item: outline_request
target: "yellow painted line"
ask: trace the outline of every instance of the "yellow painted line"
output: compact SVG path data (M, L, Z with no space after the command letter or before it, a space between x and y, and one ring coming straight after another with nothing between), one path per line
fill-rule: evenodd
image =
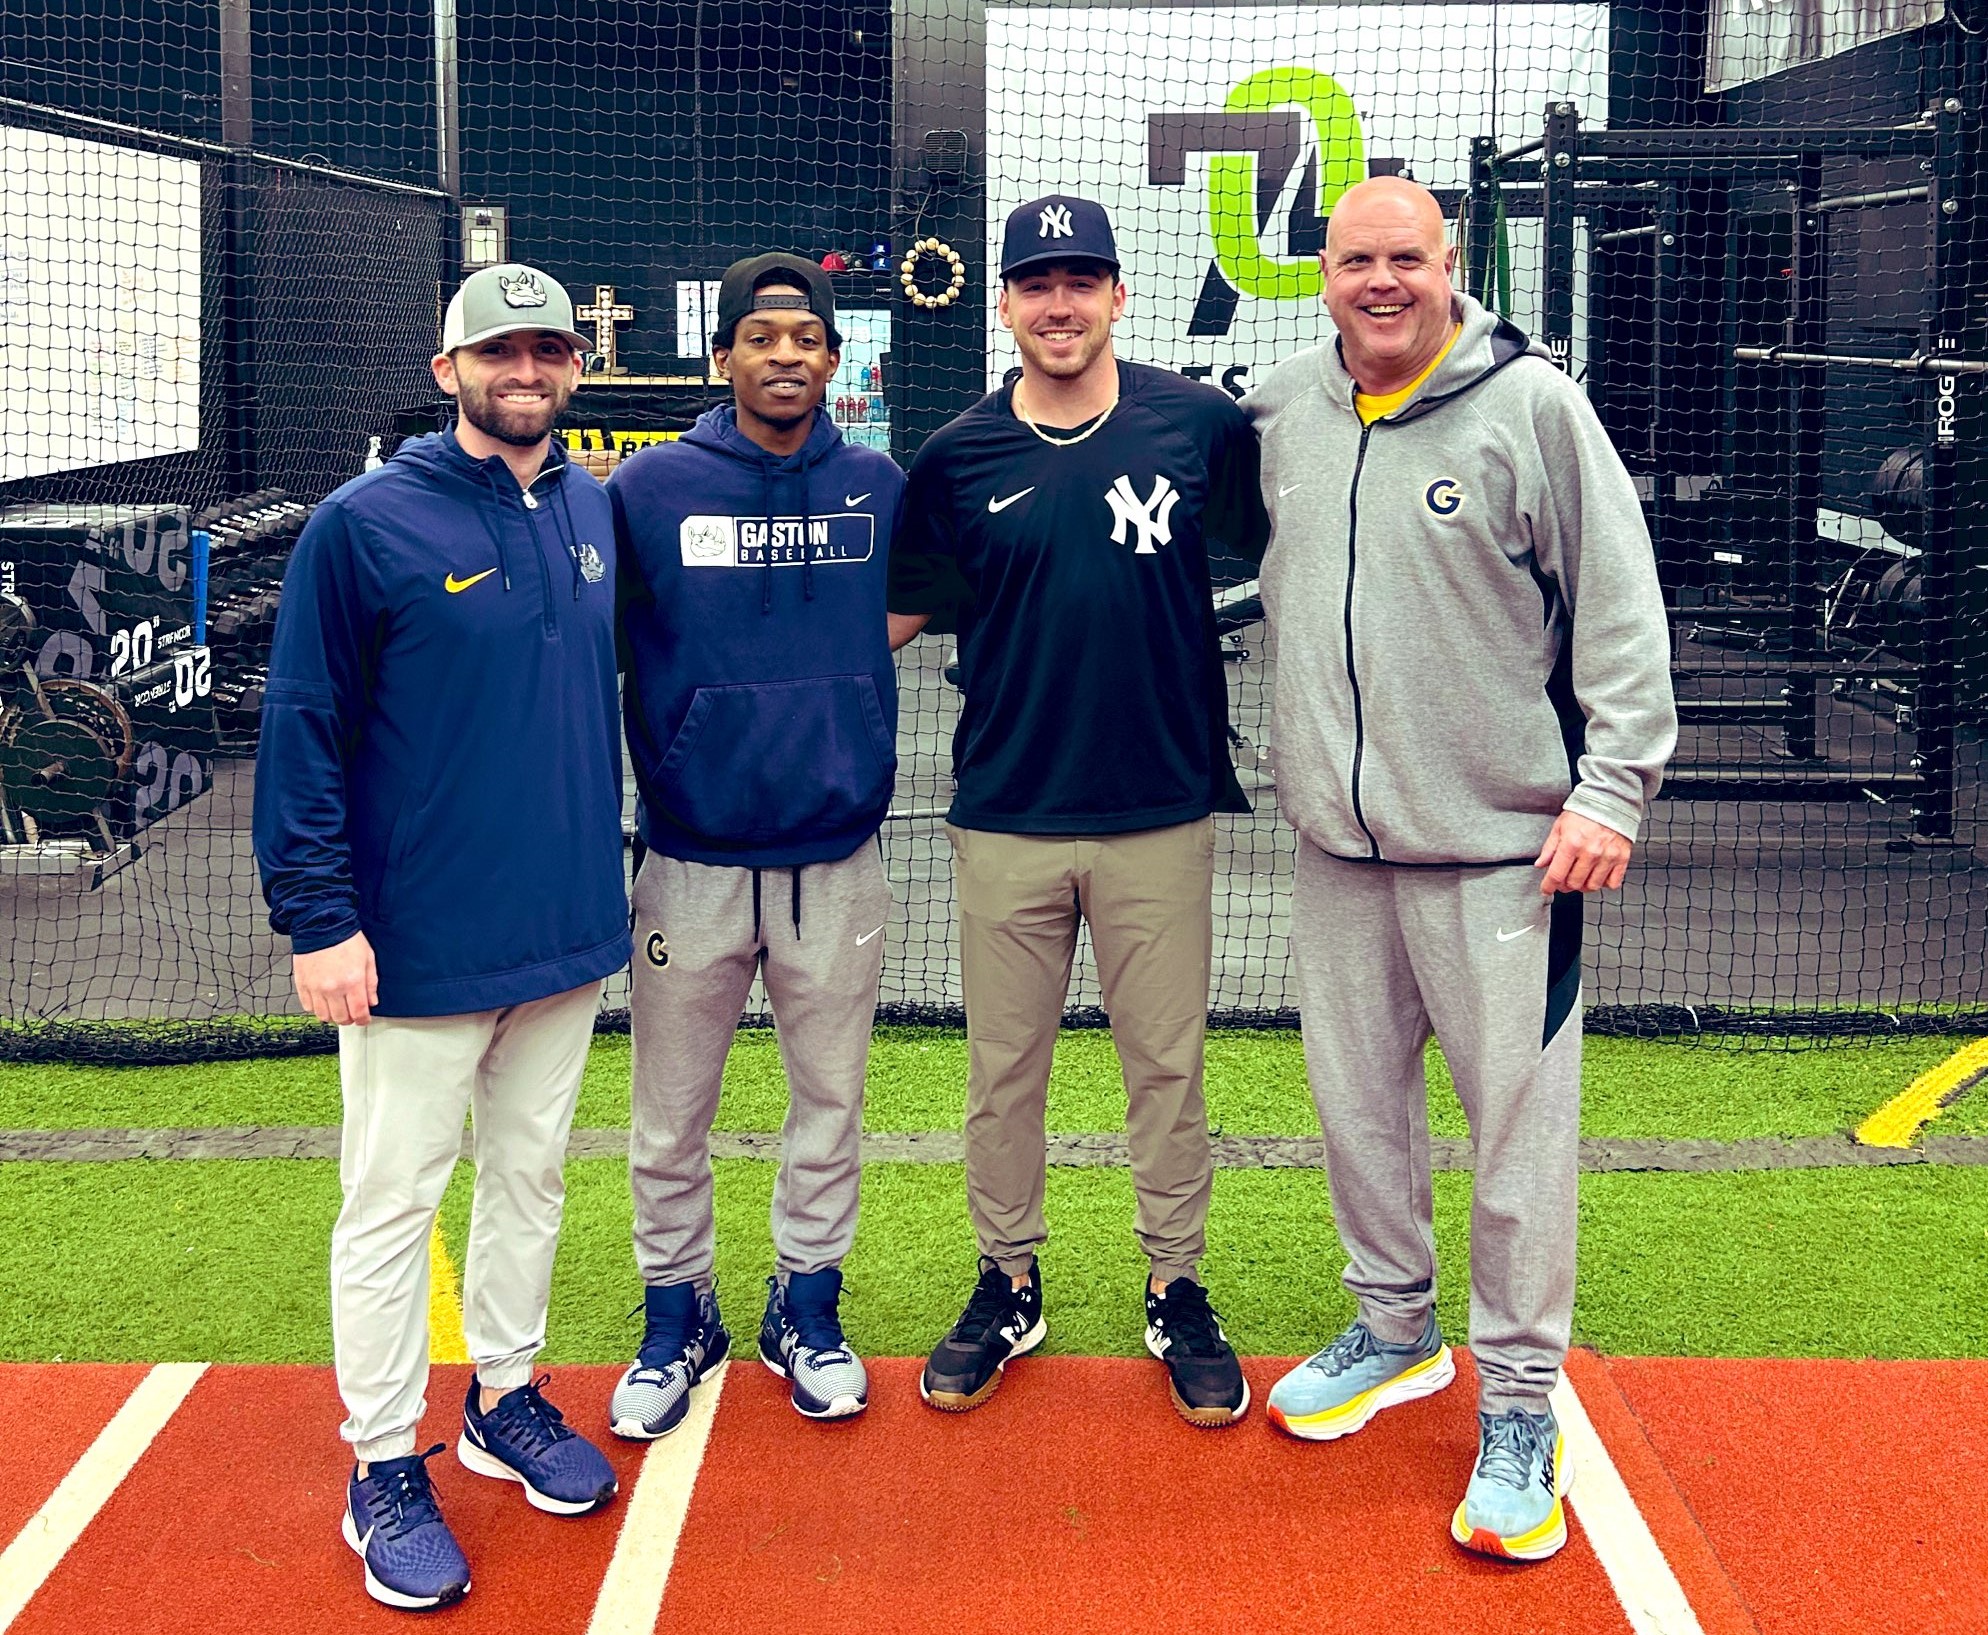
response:
M466 1343L457 1273L445 1243L439 1217L432 1228L429 1246L430 1280L429 1318L430 1361L440 1363L462 1363L471 1361Z
M1923 1126L1929 1122L1970 1083L1988 1071L1988 1038L1974 1041L1922 1075L1864 1121L1855 1132L1855 1140L1869 1147L1907 1148Z

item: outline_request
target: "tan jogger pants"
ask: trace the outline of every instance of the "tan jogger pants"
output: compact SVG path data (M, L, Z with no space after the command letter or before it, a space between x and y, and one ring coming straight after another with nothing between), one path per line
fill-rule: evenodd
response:
M1208 818L1167 828L1103 837L1035 837L947 827L955 858L969 1063L964 1129L969 1208L982 1254L1011 1275L1023 1273L1047 1233L1044 1217L1046 1089L1081 918L1090 925L1102 993L1126 1081L1128 1142L1137 1202L1135 1233L1157 1276L1164 1281L1193 1274L1203 1250L1212 1171L1203 1089L1203 1053L1212 945L1213 822Z

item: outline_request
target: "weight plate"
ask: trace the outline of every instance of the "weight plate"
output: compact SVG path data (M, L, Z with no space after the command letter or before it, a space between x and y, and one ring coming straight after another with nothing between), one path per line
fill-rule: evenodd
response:
M19 715L13 719L11 732L0 742L0 793L9 807L28 816L43 830L52 834L91 829L98 809L122 777L117 762L106 743L78 719L60 718L52 721L40 715Z
M130 715L112 692L95 683L68 678L50 678L42 683L43 692L58 718L80 721L105 744L116 762L118 777L128 773L135 748L135 734Z
M29 658L36 621L31 608L23 599L11 592L0 592L0 670L10 674Z

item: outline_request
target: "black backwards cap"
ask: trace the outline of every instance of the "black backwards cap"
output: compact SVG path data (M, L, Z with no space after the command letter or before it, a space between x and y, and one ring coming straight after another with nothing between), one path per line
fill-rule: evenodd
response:
M1102 205L1073 195L1053 194L1020 206L1007 217L1000 274L1004 281L1028 267L1044 263L1089 261L1105 264L1116 272L1120 265L1109 218Z
M711 339L714 347L731 348L737 323L755 309L811 311L825 326L831 348L839 349L842 343L836 324L833 289L823 268L802 257L777 251L740 260L728 267L721 280L717 305L717 322ZM759 285L774 282L791 285L803 291L803 295L759 294Z

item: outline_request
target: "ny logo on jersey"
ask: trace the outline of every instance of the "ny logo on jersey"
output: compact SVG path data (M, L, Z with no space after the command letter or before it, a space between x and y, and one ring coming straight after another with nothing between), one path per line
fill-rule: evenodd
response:
M1136 495L1129 475L1121 474L1105 496L1113 515L1112 542L1124 545L1128 525L1138 532L1134 554L1157 554L1157 546L1171 543L1170 514L1179 496L1167 477L1157 475L1151 496L1142 502Z
M1071 237L1074 233L1069 207L1065 205L1055 205L1044 208L1039 214L1039 235L1040 239Z

